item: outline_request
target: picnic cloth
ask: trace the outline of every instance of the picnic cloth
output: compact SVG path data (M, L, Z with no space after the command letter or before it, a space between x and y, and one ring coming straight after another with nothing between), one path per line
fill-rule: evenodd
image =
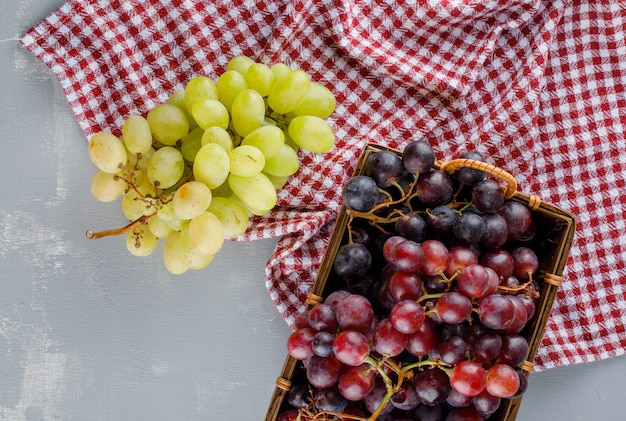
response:
M564 277L535 362L535 371L622 355L626 347L626 237L624 233L626 210L626 92L626 7L618 1L490 0L355 1L345 0L70 0L22 36L22 45L54 72L87 139L100 129L119 134L124 118L133 113L144 114L196 75L218 76L232 57L241 53L268 64L283 62L302 69L334 92L338 105L330 120L338 140L332 151L319 155L301 152L302 168L280 191L278 205L269 215L255 218L241 241L280 236L275 251L266 266L265 282L276 307L289 325L303 308L341 205L340 189L350 176L365 141L400 149L417 138L432 143L439 159L449 160L472 148L484 153L492 163L515 175L521 191L538 194L542 198L576 215L577 229Z

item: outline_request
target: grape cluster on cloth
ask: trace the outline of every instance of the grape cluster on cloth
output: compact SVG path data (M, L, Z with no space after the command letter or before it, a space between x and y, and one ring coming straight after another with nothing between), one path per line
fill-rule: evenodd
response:
M220 73L233 55L244 54L266 63L282 61L294 64L334 91L338 103L332 121L339 142L327 155L302 154L302 168L280 192L277 208L267 216L256 219L240 241L281 236L266 269L267 288L280 313L290 325L303 307L328 241L341 200L341 187L351 174L362 146L368 141L399 148L418 138L430 142L445 161L467 150L477 149L492 163L515 175L521 191L531 192L577 215L577 231L562 285L536 361L535 370L616 356L626 351L626 286L619 281L626 276L626 238L622 234L626 218L626 173L625 108L626 66L619 62L625 51L626 9L617 2L521 0L403 3L378 1L358 3L335 0L279 2L263 1L70 0L23 36L21 44L50 67L58 79L85 135L117 128L130 113L141 113L165 99L197 73L211 76Z

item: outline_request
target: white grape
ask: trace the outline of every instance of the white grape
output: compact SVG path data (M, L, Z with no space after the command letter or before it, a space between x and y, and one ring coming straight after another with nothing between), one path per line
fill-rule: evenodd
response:
M122 136L123 142L127 150L133 154L145 154L152 146L152 134L147 119L139 115L132 115L125 120L122 129Z
M277 199L276 191L272 183L262 172L250 177L242 177L232 174L228 175L228 182L234 194L238 197L248 206L258 212L262 212L267 213L276 205Z
M186 263L182 245L180 239L180 231L174 231L166 238L163 250L163 258L166 269L171 273L176 275L184 273L189 270L189 265Z
M259 173L264 167L266 163L265 157L259 148L249 145L240 145L229 152L230 168L230 173L242 177L249 177Z
M176 184L180 179L183 174L185 165L181 152L176 148L169 146L165 146L155 151L149 159L147 170L147 177L152 184L162 189L166 189Z
M153 253L157 248L159 240L150 230L146 224L141 224L128 233L126 237L126 242L127 250L132 254L136 256L147 256Z
M189 181L178 188L174 194L172 201L172 206L175 214L178 218L190 220L198 216L208 209L212 199L212 195L211 191L207 185L198 181Z
M99 171L93 176L90 187L93 197L102 202L111 202L121 197L125 192L127 185L120 173L113 174L102 171Z
M99 169L105 172L114 174L121 170L128 160L126 148L119 138L112 134L104 132L100 132L93 135L90 140L88 146L88 155L92 163Z
M201 147L196 155L193 165L193 173L195 180L199 181L205 184L211 189L215 189L225 182L228 176L230 169L230 160L227 152L218 144L210 143Z
M189 238L191 246L202 254L209 255L213 255L220 251L224 242L224 229L219 219L211 212L206 211L189 222Z

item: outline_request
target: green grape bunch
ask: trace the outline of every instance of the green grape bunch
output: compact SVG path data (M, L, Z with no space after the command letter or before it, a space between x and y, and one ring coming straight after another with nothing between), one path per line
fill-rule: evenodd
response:
M90 186L93 197L102 202L112 202L120 199L122 213L130 222L124 227L97 232L87 231L86 238L95 239L113 235L125 235L128 252L137 256L148 256L156 250L160 240L164 239L163 256L166 269L173 274L181 274L190 269L199 270L209 265L227 238L235 238L246 233L252 215L266 215L277 204L277 192L300 167L299 149L314 153L326 153L335 145L335 134L328 120L335 109L336 101L332 92L325 86L312 80L306 72L281 63L269 66L245 56L235 56L228 62L226 70L215 80L202 75L191 78L182 90L174 92L165 103L157 104L144 115L131 115L125 119L120 137L104 131L92 135L88 145L88 156L97 169Z

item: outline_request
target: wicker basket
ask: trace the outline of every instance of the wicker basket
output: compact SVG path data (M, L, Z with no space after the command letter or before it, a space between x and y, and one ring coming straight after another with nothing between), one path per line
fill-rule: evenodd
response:
M541 238L540 257L541 263L539 281L541 295L537 303L535 314L520 334L527 339L529 346L529 354L527 360L519 366L527 377L532 372L534 359L541 341L557 291L562 281L562 275L573 239L575 230L575 217L568 212L541 200L538 196L517 191L517 183L512 175L501 169L483 162L464 159L459 159L447 162L437 162L435 167L450 174L463 167L467 167L481 170L505 182L505 197L523 203L531 210L534 222L537 227L537 238ZM342 288L335 277L330 277L335 256L339 248L345 241L347 226L349 219L348 211L343 206L340 211L326 251L317 274L315 282L306 303L310 309L321 301L333 291ZM301 362L287 355L281 374L276 380L276 384L265 420L274 421L285 406L285 397L290 388L294 374ZM488 419L495 421L515 421L522 397L514 399L503 399L500 408ZM377 151L386 150L400 154L400 151L372 144L366 144L355 169L354 175L362 174L364 165L369 155Z

